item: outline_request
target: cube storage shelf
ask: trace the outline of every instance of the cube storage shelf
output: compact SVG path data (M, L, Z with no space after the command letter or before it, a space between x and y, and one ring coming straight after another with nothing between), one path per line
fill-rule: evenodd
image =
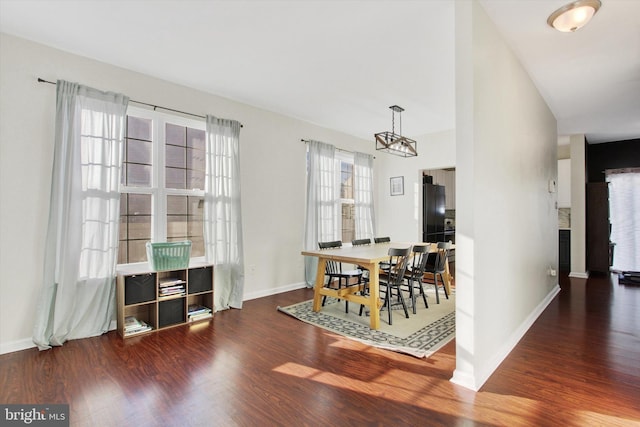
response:
M188 268L175 270L155 271L146 264L127 266L117 271L117 330L121 337L128 338L152 332L169 327L207 320L213 318L213 276L213 264L191 262Z

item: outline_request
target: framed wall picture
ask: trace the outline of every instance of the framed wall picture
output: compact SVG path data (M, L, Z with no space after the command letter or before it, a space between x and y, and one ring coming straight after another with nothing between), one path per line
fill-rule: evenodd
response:
M390 180L390 192L391 196L403 195L404 193L404 178L403 176L399 176L397 177L391 177Z

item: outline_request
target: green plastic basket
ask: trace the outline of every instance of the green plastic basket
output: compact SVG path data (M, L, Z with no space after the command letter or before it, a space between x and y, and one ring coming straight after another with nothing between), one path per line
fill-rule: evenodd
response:
M176 242L156 243L146 242L146 248L148 261L151 267L155 271L164 271L169 270L184 269L188 268L191 250L191 242L190 240Z

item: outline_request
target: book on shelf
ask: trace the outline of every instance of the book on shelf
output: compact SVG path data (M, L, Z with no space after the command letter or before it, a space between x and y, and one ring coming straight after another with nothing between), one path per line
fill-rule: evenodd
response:
M188 315L190 316L197 315L205 313L210 313L212 312L211 308L196 304L192 304L188 306Z
M159 285L161 288L164 287L172 286L177 285L182 285L187 282L183 280L178 278L167 278L165 279L160 279Z
M153 328L142 320L138 320L135 316L127 316L125 319L124 331L124 335L131 335L151 330Z
M202 313L193 315L189 315L188 318L189 322L193 322L204 319L209 318L210 318L214 315L210 312L206 313Z
M183 292L185 291L185 288L182 286L177 286L179 287L175 287L161 288L160 291L161 294L169 294Z
M177 285L162 287L160 287L159 292L159 296L162 297L172 296L179 295L185 295L186 292L185 287L182 283Z

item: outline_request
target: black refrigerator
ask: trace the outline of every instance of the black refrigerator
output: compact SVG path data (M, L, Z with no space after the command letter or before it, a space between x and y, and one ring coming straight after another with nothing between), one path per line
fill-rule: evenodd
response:
M423 242L440 242L445 241L445 186L432 184L432 178L429 176L423 176Z

